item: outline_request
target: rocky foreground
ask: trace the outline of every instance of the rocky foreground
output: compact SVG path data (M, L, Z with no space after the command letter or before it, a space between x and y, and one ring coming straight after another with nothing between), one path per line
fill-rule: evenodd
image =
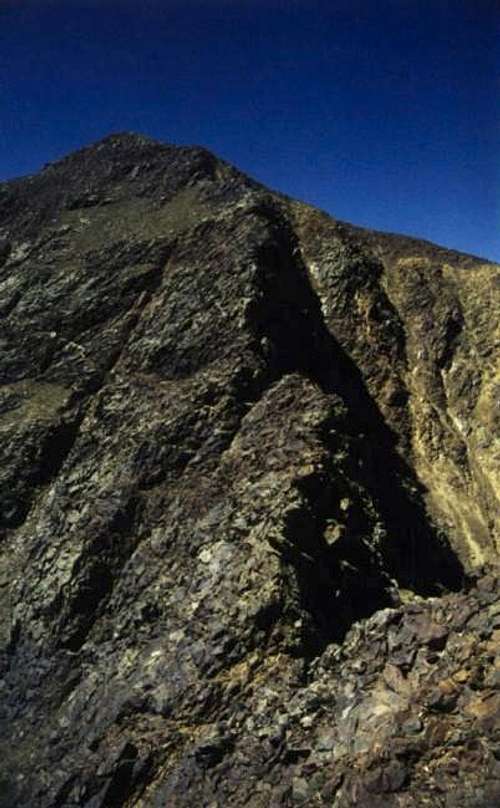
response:
M0 806L35 808L86 808L272 806L491 808L500 805L500 697L499 484L500 472L499 267L419 240L357 229L299 202L274 194L202 149L164 146L137 135L116 135L44 168L38 175L0 185Z

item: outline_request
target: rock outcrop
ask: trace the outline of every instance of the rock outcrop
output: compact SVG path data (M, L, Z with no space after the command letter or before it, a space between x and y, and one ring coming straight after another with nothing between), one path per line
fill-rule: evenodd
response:
M135 135L113 135L26 178L0 185L0 644L1 652L0 805L39 808L137 806L326 806L488 808L500 804L500 718L499 471L498 266L414 239L362 230L264 188L202 149L165 146Z

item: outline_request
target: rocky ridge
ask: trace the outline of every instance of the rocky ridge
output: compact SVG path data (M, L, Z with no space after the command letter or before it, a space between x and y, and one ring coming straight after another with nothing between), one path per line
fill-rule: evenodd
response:
M498 305L498 266L420 241L362 230L264 188L202 149L165 146L136 135L114 135L25 179L0 184L0 555L2 760L0 804L30 806L321 805L342 806L493 806L500 802L498 532Z

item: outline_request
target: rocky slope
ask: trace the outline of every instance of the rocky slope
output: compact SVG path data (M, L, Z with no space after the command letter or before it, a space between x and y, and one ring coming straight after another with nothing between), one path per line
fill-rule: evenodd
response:
M265 189L202 149L164 146L136 135L116 135L44 168L39 175L0 185L0 411L1 805L39 807L290 805L361 806L494 806L500 803L500 598L498 593L499 473L498 266L423 242L355 228Z

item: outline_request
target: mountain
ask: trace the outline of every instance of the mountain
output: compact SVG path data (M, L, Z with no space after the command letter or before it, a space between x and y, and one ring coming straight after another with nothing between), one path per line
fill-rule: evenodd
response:
M489 807L500 804L499 392L498 313L499 267L483 260L411 238L362 230L267 189L203 149L166 146L137 135L119 133L45 167L38 175L0 184L0 609L1 805L31 808L217 806Z

